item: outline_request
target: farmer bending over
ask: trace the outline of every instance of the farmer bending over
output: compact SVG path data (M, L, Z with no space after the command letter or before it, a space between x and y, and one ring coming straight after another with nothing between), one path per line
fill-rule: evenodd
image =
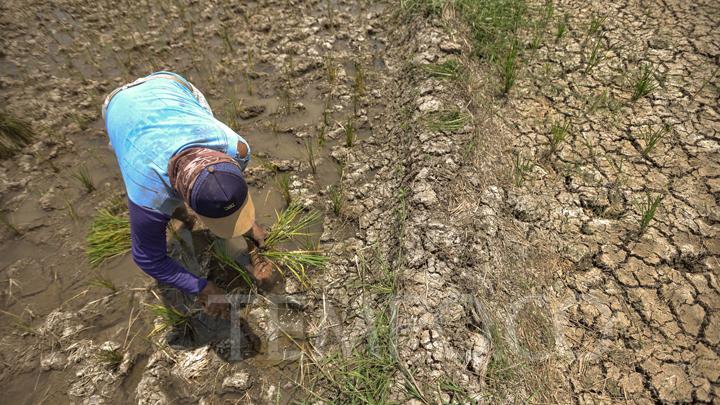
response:
M196 276L166 255L166 227L171 218L179 219L192 229L193 221L186 208L186 204L214 234L225 239L246 235L253 246L250 253L254 278L260 282L270 279L272 266L258 255L257 248L263 246L265 234L255 221L255 210L243 173L250 158L250 148L246 141L227 126L215 118L205 98L193 85L177 74L166 72L157 72L114 90L106 99L103 106L103 114L111 145L115 152L127 190L131 233L133 259L140 268L155 279L190 294L197 294L207 313L215 316L223 314L227 307L223 304L207 304L208 295L224 294L223 290L211 282Z

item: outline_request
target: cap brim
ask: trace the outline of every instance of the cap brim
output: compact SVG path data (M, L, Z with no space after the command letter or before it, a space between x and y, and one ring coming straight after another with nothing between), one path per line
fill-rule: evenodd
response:
M243 206L232 214L228 216L220 218L211 218L199 215L198 216L203 223L211 232L220 237L226 239L234 238L242 235L246 233L251 229L255 219L255 210L253 202L249 192L248 192L246 200Z

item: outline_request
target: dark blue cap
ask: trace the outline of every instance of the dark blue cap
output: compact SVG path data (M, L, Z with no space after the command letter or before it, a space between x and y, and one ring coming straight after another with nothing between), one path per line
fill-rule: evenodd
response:
M241 171L237 165L230 163L221 163L208 166L199 174L192 187L189 206L198 214L210 218L223 218L235 212L243 206L248 194L248 188Z

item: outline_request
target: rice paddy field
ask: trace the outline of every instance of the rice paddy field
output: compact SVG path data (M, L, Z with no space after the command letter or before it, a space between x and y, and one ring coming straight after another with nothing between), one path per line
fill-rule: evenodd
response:
M595 404L720 403L720 6L716 1L624 0L610 2L566 0L301 0L125 2L70 0L31 2L5 0L0 5L0 381L4 403L151 404ZM216 116L250 142L253 157L245 173L257 211L257 220L269 233L263 256L272 262L276 277L267 286L254 283L245 240L219 240L200 224L191 231L175 220L168 227L168 255L228 291L229 319L206 316L199 301L145 275L132 261L126 190L100 114L103 98L116 87L160 69L182 74L205 94Z

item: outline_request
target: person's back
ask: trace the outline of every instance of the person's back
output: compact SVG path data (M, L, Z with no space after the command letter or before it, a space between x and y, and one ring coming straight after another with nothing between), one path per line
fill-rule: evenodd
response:
M247 163L248 152L244 158L237 157L237 144L245 141L224 124L213 117L209 106L194 95L190 87L181 77L165 72L160 72L145 78L160 77L127 88L114 95L109 102L105 113L107 130L123 176L129 197L136 204L170 215L182 202L179 196L173 192L168 176L168 163L173 156L189 147L202 147L217 150L237 159L243 167ZM169 80L164 77L172 77L176 80Z

